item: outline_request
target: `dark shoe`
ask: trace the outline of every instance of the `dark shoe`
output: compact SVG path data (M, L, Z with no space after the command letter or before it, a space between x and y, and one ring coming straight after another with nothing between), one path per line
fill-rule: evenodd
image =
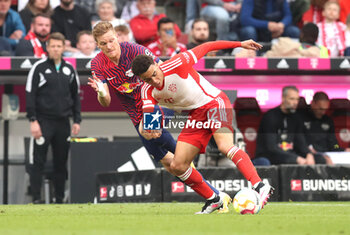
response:
M32 203L35 204L44 204L44 201L40 199L34 199Z
M62 204L63 203L63 199L59 198L56 198L55 201L56 204Z
M216 210L217 210L223 205L223 201L222 196L218 195L217 194L215 198L211 200L207 200L205 204L200 212L196 212L195 214L209 214Z

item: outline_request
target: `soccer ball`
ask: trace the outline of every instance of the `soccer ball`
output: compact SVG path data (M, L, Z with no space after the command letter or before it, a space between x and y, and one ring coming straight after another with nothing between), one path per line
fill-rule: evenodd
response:
M258 193L254 190L246 188L243 189L239 191L238 191L234 198L233 202L233 206L236 212L240 213L241 214L256 214L260 212L261 206L260 197Z

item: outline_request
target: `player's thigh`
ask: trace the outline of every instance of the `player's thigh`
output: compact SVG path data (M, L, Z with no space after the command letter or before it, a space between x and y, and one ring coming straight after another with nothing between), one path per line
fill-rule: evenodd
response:
M171 169L177 173L182 173L186 171L191 164L191 163L197 155L199 153L200 149L197 147L189 143L181 141L178 141L177 144L175 152L174 158L171 164Z
M222 127L214 132L213 136L218 147L219 151L221 151L224 155L234 144L233 133L231 129L227 127Z

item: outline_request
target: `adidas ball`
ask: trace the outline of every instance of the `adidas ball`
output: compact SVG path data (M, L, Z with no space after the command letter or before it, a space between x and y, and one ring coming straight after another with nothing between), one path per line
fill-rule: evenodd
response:
M240 213L241 214L258 214L261 208L260 197L258 193L254 190L246 188L244 188L236 193L236 194L233 201L233 206L236 212Z

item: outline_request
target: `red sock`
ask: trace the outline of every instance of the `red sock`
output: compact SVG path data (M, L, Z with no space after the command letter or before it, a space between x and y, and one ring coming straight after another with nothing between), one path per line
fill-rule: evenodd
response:
M250 181L252 185L255 185L256 183L261 181L261 179L257 173L257 172L248 155L243 151L234 145L233 147L231 147L227 153L227 157L232 160L239 170L248 181Z
M187 171L183 174L179 176L178 177L189 186L196 192L201 196L206 199L208 199L212 197L214 193L214 192L207 184L203 179L202 175L195 169L191 167L189 167Z

